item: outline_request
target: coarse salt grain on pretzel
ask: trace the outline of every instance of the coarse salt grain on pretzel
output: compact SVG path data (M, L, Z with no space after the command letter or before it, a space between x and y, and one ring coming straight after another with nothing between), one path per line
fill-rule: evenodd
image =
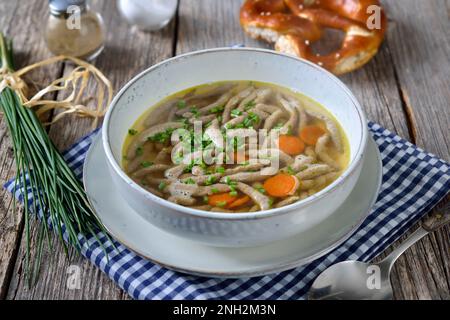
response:
M336 74L342 74L357 69L366 63L376 54L383 39L386 27L386 17L380 5L378 0L255 0L247 0L241 10L241 23L246 31L253 37L259 37L271 42L275 42L275 50L282 52L292 54L311 61L327 69ZM320 39L321 28L329 28L341 30L346 33L341 48L327 55L314 54L310 44ZM277 28L275 23L267 24L267 20L259 18L258 15L262 17L274 16L273 12L289 15L306 20L318 28L309 26L303 31L293 31L285 24L283 29ZM373 11L373 5L380 9L380 27L369 31L367 24ZM265 37L260 34L270 34L270 29L275 36ZM271 5L277 11L270 11Z

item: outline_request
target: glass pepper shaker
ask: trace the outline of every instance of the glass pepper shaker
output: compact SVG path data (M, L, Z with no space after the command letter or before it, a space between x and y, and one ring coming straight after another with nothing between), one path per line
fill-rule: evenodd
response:
M88 60L92 60L100 54L104 47L104 27L102 17L97 13L91 10L88 5L86 0L49 0L50 15L45 30L45 39L48 47L51 52L56 55L66 55Z

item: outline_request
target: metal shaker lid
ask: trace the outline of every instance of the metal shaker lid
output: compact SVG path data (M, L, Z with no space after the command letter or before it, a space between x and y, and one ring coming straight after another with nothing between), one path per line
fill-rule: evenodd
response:
M55 13L59 13L66 12L68 7L73 5L82 7L83 9L86 5L86 0L49 0L49 3L50 11Z

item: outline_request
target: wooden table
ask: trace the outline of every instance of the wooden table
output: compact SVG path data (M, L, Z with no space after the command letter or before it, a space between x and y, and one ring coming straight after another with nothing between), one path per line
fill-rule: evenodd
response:
M450 161L450 39L449 32L450 0L385 0L384 4L389 17L389 28L386 40L377 56L362 69L341 78L351 88L362 104L370 119L379 123L403 137L446 160ZM92 6L102 13L107 27L107 39L105 51L94 63L112 80L116 91L138 72L160 61L178 54L199 49L240 44L257 47L270 47L263 43L252 40L243 33L237 20L241 0L180 0L177 17L163 31L152 33L142 33L129 27L119 16L113 1L92 0ZM24 259L24 219L21 210L13 217L11 195L4 190L0 190L0 298L15 299L129 299L128 295L85 259L77 257L69 263L58 241L53 251L45 254L39 284L31 289L27 287L23 271ZM410 249L398 260L393 271L392 280L396 299L450 299L450 228L446 228L426 237ZM47 1L21 0L12 1L0 0L0 29L14 38L17 61L20 67L50 56L42 37L44 22L48 14ZM67 118L49 128L49 133L59 148L64 149L90 130L90 122L86 120ZM12 148L5 121L0 114L0 184L15 176ZM38 73L37 79L48 81L55 79L70 70L70 65L62 64ZM68 289L67 282L71 265L79 266L82 276L80 289ZM35 241L36 230L34 226L32 241Z

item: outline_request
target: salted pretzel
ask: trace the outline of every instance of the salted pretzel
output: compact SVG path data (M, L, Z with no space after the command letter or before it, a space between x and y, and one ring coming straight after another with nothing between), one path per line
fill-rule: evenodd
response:
M378 0L247 0L241 8L240 17L241 24L246 32L254 38L259 38L275 44L275 49L281 52L295 55L313 62L327 69L336 74L342 74L355 70L369 61L377 52L383 40L387 24L386 16ZM339 29L346 33L340 49L325 55L315 54L310 45L319 40L323 33L323 28ZM374 12L372 8L380 8L380 24L378 28L369 29L367 24Z

